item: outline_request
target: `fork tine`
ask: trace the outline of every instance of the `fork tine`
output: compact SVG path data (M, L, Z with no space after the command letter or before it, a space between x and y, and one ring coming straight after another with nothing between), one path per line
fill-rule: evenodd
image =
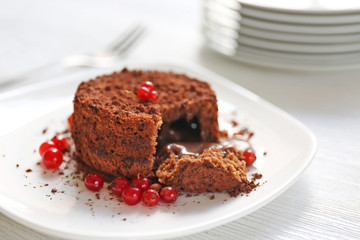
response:
M120 43L114 51L119 54L124 55L126 55L131 49L131 48L135 46L135 45L143 34L145 33L146 29L146 27L142 25L138 25L138 26L134 32L132 33L134 34L129 35L127 39L124 39L124 41Z
M132 39L132 38L139 30L142 26L141 24L137 24L127 28L124 32L122 32L120 36L119 36L110 44L105 48L106 52L112 53L118 51L119 48L129 40L127 39Z

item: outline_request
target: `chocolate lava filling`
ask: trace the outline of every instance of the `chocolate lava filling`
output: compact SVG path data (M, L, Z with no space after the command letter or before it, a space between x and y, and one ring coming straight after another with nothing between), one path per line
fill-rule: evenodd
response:
M164 123L161 128L158 135L159 136L157 141L158 143L158 149L159 149L170 143L179 142L202 142L201 135L201 131L199 122L196 116L188 122L186 119L182 118L174 122L170 123Z
M214 147L220 148L223 151L227 151L229 150L235 152L238 148L237 143L242 142L241 149L253 149L249 142L250 137L240 138L226 138L219 142L204 142L201 138L201 130L200 125L197 118L195 116L191 121L187 121L183 118L171 123L164 123L162 127L159 132L158 143L158 150L163 149L169 154L173 154L178 157L180 157L183 155L189 155L198 156L202 153L207 149Z

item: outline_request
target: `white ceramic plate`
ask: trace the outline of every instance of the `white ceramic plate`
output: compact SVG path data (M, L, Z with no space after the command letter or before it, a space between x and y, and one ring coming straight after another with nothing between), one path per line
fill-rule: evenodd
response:
M56 84L39 85L0 96L0 113L7 127L15 130L0 139L0 156L1 160L0 179L3 184L0 185L0 208L3 213L15 220L34 229L56 236L83 239L155 239L176 237L202 231L232 221L252 212L268 203L292 185L309 164L315 153L316 143L314 136L304 125L281 110L232 82L198 66L166 63L138 63L130 65L135 68L169 70L187 74L208 81L216 92L220 100L220 111L225 112L238 111L238 121L255 132L253 142L259 158L249 172L259 172L263 174L261 181L266 183L248 196L230 198L225 194L216 193L214 200L210 200L211 193L189 198L181 196L176 203L169 206L163 204L153 208L146 208L140 204L133 207L118 203L115 199L109 200L108 191L104 188L100 193L100 200L96 199L95 194L86 190L83 186L73 187L65 184L66 180L57 174L48 173L44 175L42 167L35 165L39 158L38 153L32 152L46 139L50 138L55 131L62 129L71 110L71 98L80 79L59 79ZM52 195L51 188L58 188L58 193ZM43 135L41 130L49 126L47 133ZM92 199L92 206L87 206L88 198ZM20 125L19 116L26 125ZM263 151L267 152L267 156L260 156ZM31 173L24 172L29 168L33 169ZM42 114L41 118L33 119ZM46 182L49 187L43 187ZM17 169L16 164L20 165Z
M267 0L235 0L242 4L254 7L268 10L285 12L298 13L305 13L328 14L342 14L356 12L360 12L360 2L356 0L341 0L343 1L335 0L306 0L298 1L276 0L269 1Z
M281 52L249 46L248 45L240 44L235 40L231 39L227 39L207 31L203 31L206 45L212 49L237 61L268 67L294 70L317 71L330 71L357 68L360 66L360 60L359 62L360 52L349 53L327 54L313 54L301 53Z
M209 8L205 4L204 13L205 18L227 25L231 27L235 28L240 25L244 25L249 26L256 28L282 32L292 33L313 34L351 34L360 32L360 23L346 24L322 25L314 25L296 24L281 22L273 22L268 20L264 20L238 14L229 14L229 11L225 10L222 8Z
M306 43L292 43L284 41L271 40L239 34L238 37L233 36L231 32L223 31L228 29L220 28L214 28L209 21L204 26L205 30L213 33L219 35L219 37L226 38L232 40L237 40L239 44L242 44L255 47L271 50L283 52L304 53L318 54L327 53L346 53L360 51L360 42L348 43L341 44L337 43L333 44L319 43L314 44Z
M360 44L360 34L345 34L325 35L293 33L280 32L263 29L254 28L249 26L243 25L238 25L236 28L225 25L206 19L204 19L203 22L204 26L218 32L219 35L224 35L236 39L240 38L242 36L246 36L258 38L266 40L280 41L283 42L300 44L304 45L319 46L333 44L345 45Z
M346 14L332 13L322 14L318 14L309 12L305 13L298 13L283 11L278 11L268 8L261 8L255 7L251 5L246 4L242 4L238 1L234 0L205 0L204 3L206 5L210 8L226 8L233 11L237 14L273 21L290 23L303 24L317 24L321 25L344 24L351 24L360 22L360 16L358 12L352 13L347 12Z

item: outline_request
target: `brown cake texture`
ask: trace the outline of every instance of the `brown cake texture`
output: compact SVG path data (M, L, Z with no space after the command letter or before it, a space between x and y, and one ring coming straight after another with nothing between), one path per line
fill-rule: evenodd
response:
M78 157L84 162L96 170L115 176L133 177L139 174L151 177L154 166L154 157L156 149L170 142L187 141L215 142L219 140L217 100L215 94L211 89L209 84L187 76L170 72L129 70L125 68L120 72L102 76L80 84L75 94L72 133ZM141 84L146 81L152 81L158 94L158 100L155 104L152 100L144 101L140 100L136 94Z
M215 145L215 146L208 148L198 155L196 154L188 154L180 155L172 154L161 164L156 172L159 182L164 184L173 186L185 192L192 192L196 193L209 192L220 192L233 189L241 183L246 181L246 162L238 159L236 152L232 149L225 150L220 147Z

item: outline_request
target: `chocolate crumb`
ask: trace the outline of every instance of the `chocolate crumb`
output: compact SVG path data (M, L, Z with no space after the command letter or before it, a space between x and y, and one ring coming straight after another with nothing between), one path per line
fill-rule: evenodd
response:
M210 200L214 200L215 199L215 195L212 195L210 198Z
M32 172L32 169L27 169L26 172L28 173Z
M98 200L100 199L100 194L99 193L95 193L97 194L95 195Z
M228 131L227 130L223 130L219 132L220 137L224 137L225 138L229 136Z
M48 186L50 184L44 184L44 186Z
M55 194L57 191L56 187L55 189L54 187L51 191L51 193Z
M237 122L234 120L231 121L233 127L235 127L239 125L238 122Z
M124 218L121 220L125 221L128 219Z
M16 164L17 169L19 166L19 164Z
M188 198L192 196L192 195L188 193L187 195L186 193L186 198Z
M42 163L38 162L37 161L36 165L40 165Z
M257 173L253 173L255 174L252 174L252 179L250 180L254 181L262 178L262 174Z
M246 181L241 183L228 192L229 193L231 197L235 197L242 193L249 194L254 189L259 186L259 183L255 183L254 181Z
M36 149L34 149L33 152L36 153Z
M263 155L266 156L267 154L267 152L264 152Z
M44 128L42 131L42 134L45 134L47 132L48 128Z

